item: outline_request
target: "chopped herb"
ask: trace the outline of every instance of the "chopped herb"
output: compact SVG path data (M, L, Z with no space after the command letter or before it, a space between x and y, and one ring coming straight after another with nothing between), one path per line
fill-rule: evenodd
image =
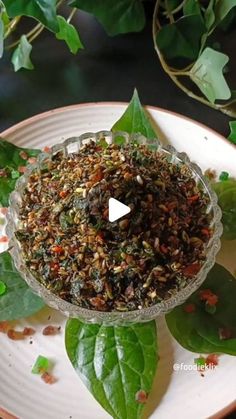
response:
M224 171L222 171L219 177L220 182L221 181L225 181L228 180L229 176L229 173Z
M189 168L183 163L171 163L165 153L143 144L104 145L102 140L98 143L90 142L83 146L78 153L72 153L66 157L59 151L45 162L42 172L33 171L24 192L20 214L21 228L16 233L16 237L21 243L27 267L43 285L63 299L86 308L104 311L127 311L148 307L168 298L187 285L200 271L205 260L206 246L214 232L210 226L212 217L206 210L210 199L197 184ZM110 196L130 206L131 212L121 219L112 223L108 222L108 203Z
M46 357L39 355L33 367L31 372L34 374L41 374L45 372L49 369L50 365L50 363L48 359Z

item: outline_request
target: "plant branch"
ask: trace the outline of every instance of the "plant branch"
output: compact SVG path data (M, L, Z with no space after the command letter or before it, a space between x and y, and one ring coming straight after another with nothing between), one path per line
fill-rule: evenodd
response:
M156 23L158 19L157 16L159 8L159 4L160 0L157 0L155 5L153 17L152 27L152 31L154 46L156 52L158 56L163 69L169 76L176 85L185 93L190 97L197 100L203 104L217 110L221 110L224 113L230 116L235 117L235 112L229 110L225 108L228 104L222 105L224 106L209 102L208 100L201 96L195 94L185 86L178 80L178 76L183 75L188 77L189 73L182 70L180 72L176 71L172 72L169 67L164 58L157 45L156 40L157 33L160 28L160 22L158 28Z
M70 23L74 15L77 11L79 9L73 8L70 14L67 19L67 23Z
M5 34L4 35L4 39L5 39L11 34L13 30L15 30L16 27L21 18L22 17L18 16L14 18L10 21L10 22L8 26Z
M165 5L167 18L169 19L170 23L174 23L174 18L171 10L170 9L168 2L168 0L165 0Z

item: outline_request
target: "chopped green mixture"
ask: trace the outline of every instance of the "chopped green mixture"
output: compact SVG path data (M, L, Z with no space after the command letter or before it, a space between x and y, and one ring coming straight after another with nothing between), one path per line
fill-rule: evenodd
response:
M5 294L7 289L6 284L2 281L0 281L0 296L1 296Z
M187 285L189 281L197 275L205 258L205 247L213 233L210 227L211 214L206 215L208 198L196 183L187 165L170 163L165 153L151 149L146 145L135 144L123 146L113 145L105 146L91 142L81 147L80 152L64 156L60 151L47 161L43 170L32 173L24 193L20 216L21 221L16 236L21 243L27 267L36 278L47 288L60 297L74 304L90 309L105 311L127 311L151 306L171 296ZM108 202L111 197L117 199L132 209L129 214L113 223L108 221Z

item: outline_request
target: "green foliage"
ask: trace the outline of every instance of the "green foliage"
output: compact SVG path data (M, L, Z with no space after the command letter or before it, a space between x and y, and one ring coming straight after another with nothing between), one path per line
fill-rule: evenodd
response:
M229 139L232 143L236 144L236 121L230 121L229 126L230 124L230 134L228 138L229 138Z
M68 46L69 50L74 54L75 54L79 51L78 50L83 48L83 46L78 33L75 27L71 24L66 21L64 17L60 16L57 17L59 28L59 32L56 33L56 38L60 40L64 40Z
M213 182L212 186L216 193L218 197L218 204L220 205L222 212L222 221L224 229L224 237L229 240L233 240L236 239L236 180L231 178L227 179L229 180L224 180L220 182L214 183Z
M140 133L146 137L152 139L156 138L158 136L155 132L151 122L150 117L147 112L143 108L140 102L137 90L135 89L131 100L125 112L120 119L116 122L112 128L112 132L119 131L125 131L129 133Z
M191 97L196 99L201 102L232 116L236 116L236 100L232 91L229 87L223 73L227 71L225 65L229 62L230 57L222 52L219 52L210 47L216 38L215 33L223 29L228 30L233 26L236 8L236 0L209 0L205 1L195 0L187 0L177 5L175 10L170 9L169 2L164 2L158 1L159 6L157 13L154 17L154 29L156 24L156 28L154 31L154 41L157 52L164 70L169 74L174 82ZM163 14L167 15L167 22L161 25L162 19L157 20ZM194 85L198 87L199 91L197 91ZM225 101L219 103L216 101Z
M193 60L197 58L200 46L201 39L206 29L204 23L200 14L185 16L173 23L166 25L158 32L157 37L157 42L161 51L167 59L172 59L178 57L187 58L185 59Z
M179 343L183 347L191 351L201 353L216 353L216 352L236 355L236 318L235 311L236 289L236 279L221 265L216 264L208 275L206 280L200 288L182 305L177 307L170 313L166 315L166 322L171 333ZM208 289L219 298L213 310L208 310L205 302L200 299L200 291ZM193 304L196 309L192 312L187 312L186 308L189 304ZM225 335L230 333L230 337Z
M137 403L136 396L140 390L146 391L147 396L151 389L157 365L157 346L156 325L154 321L140 324L133 324L128 327L114 326L106 326L95 324L85 324L76 319L71 319L67 321L65 336L65 343L68 356L75 370L92 394L108 413L115 419L140 419L144 404Z
M20 42L18 46L15 50L12 56L12 61L14 68L15 72L22 68L32 70L34 67L32 63L30 58L30 54L32 49L32 46L28 41L25 35L21 35Z
M211 48L206 48L202 53L195 63L190 72L190 77L212 104L217 99L225 100L230 98L231 93L223 74L223 70L225 66L229 60L228 56L220 52L216 51Z
M3 0L9 17L26 16L32 17L40 22L53 32L57 32L59 28L56 16L56 0Z
M142 30L145 24L145 17L143 5L141 0L98 0L94 1L88 0L73 0L68 3L72 6L90 13L94 15L100 22L103 26L107 33L112 36L122 33L132 32L136 32Z
M13 320L21 318L27 317L37 312L44 307L44 303L41 298L40 298L33 293L15 268L9 252L4 252L0 254L0 281L3 281L6 286L6 292L0 296L0 321L9 320Z
M6 172L6 176L0 176L0 205L4 206L4 207L8 206L8 201L10 193L14 190L16 180L20 175L18 168L27 164L27 160L21 157L21 153L24 152L26 153L27 157L36 157L40 152L40 150L33 149L23 148L18 147L13 144L2 139L0 139L0 168Z

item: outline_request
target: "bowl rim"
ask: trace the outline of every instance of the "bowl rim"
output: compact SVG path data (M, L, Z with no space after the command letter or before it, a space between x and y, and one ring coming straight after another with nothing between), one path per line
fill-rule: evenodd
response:
M57 143L48 151L43 151L38 155L35 163L28 165L25 172L16 182L14 191L10 194L9 201L9 210L6 217L7 219L6 232L9 238L9 250L17 269L21 274L32 290L42 297L48 305L59 310L68 315L73 312L72 317L87 317L91 319L96 318L112 323L111 317L129 321L132 316L131 321L140 316L150 316L154 318L159 315L168 312L184 302L189 296L197 290L204 281L209 271L214 264L216 255L220 248L220 239L223 229L220 219L222 214L220 208L217 204L217 197L208 180L203 174L199 166L192 162L185 152L179 152L171 145L163 145L157 138L149 139L139 133L134 133L130 134L124 131L120 131L114 132L106 130L95 132L87 132L76 137L67 138L63 142ZM117 310L109 311L102 311L85 308L63 299L49 290L41 283L36 278L23 263L23 260L19 261L20 244L14 235L15 227L13 206L14 208L16 194L19 193L23 183L26 185L31 172L38 168L42 161L49 158L57 152L72 143L92 139L96 141L107 136L111 138L111 141L117 137L122 136L130 141L137 139L145 140L146 144L157 144L160 151L163 150L175 156L190 168L194 174L198 176L202 184L204 185L212 203L213 213L213 219L215 223L215 233L210 241L212 245L202 266L198 274L182 289L178 291L169 298L161 301L151 306L144 308L122 312ZM58 306L64 305L63 310ZM207 260L209 255L212 260ZM157 314L153 313L158 309ZM192 290L193 284L195 289ZM205 273L201 272L205 269ZM178 302L175 301L178 297Z

